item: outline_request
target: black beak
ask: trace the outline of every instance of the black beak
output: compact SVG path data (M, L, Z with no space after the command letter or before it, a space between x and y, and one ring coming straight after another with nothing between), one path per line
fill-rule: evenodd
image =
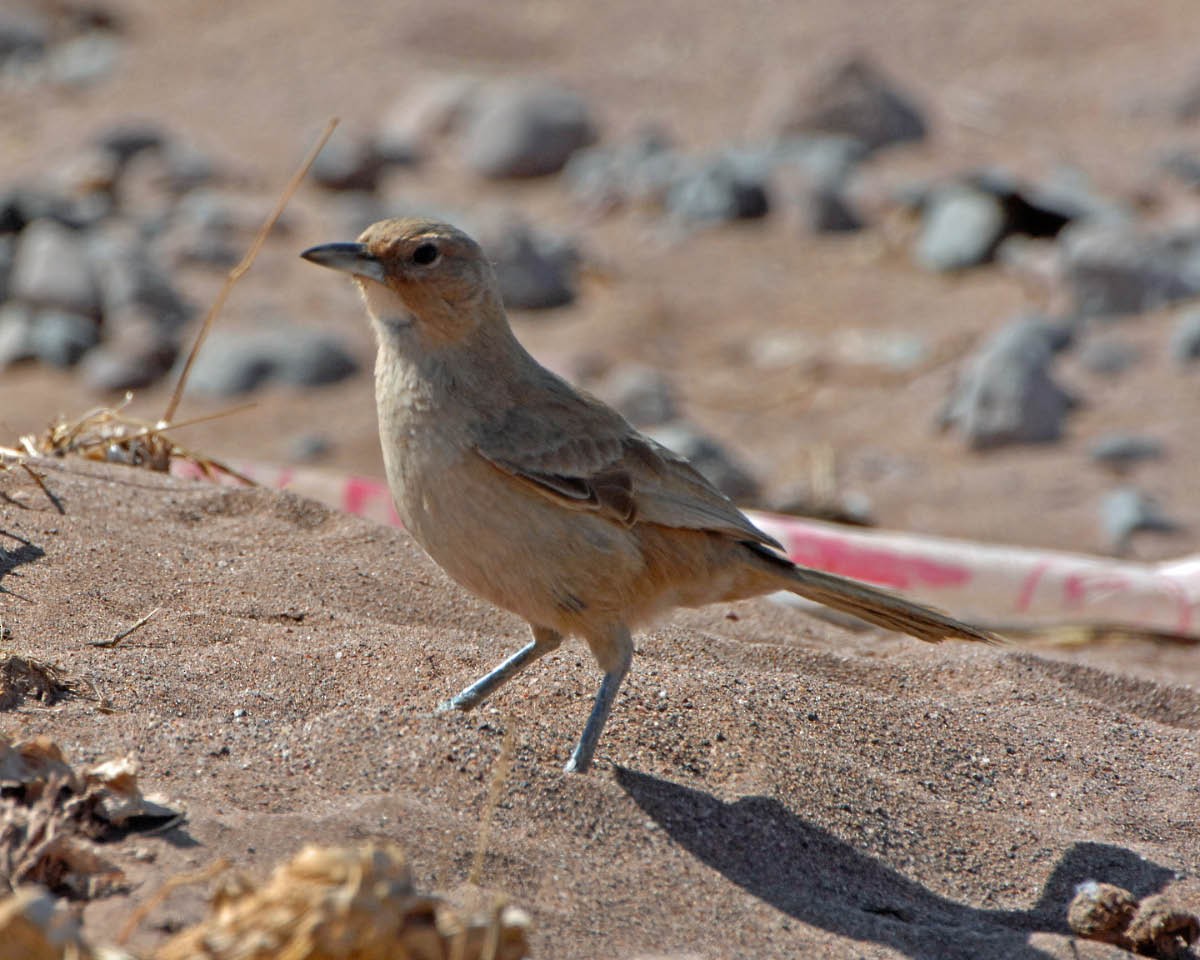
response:
M302 258L318 265L370 279L382 283L386 282L384 267L379 260L369 252L364 244L355 242L335 242L312 247L300 253Z

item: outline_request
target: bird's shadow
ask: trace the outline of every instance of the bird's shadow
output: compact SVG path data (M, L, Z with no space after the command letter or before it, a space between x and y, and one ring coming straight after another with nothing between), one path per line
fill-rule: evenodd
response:
M1043 960L1051 955L1028 944L1029 933L1044 931L1067 935L1066 910L1078 884L1091 878L1117 884L1141 897L1162 889L1174 873L1118 846L1088 842L1075 843L1063 854L1044 886L1037 903L1027 910L992 910L976 908L942 896L792 812L774 798L750 795L729 804L701 791L619 767L615 779L645 813L685 850L755 897L803 923L859 941L872 941L915 958L974 957L985 942L988 954L1022 960Z
M11 574L21 565L35 561L45 556L43 548L16 534L0 529L0 536L13 540L18 544L14 549L0 544L0 580ZM4 586L0 583L0 592L10 592Z

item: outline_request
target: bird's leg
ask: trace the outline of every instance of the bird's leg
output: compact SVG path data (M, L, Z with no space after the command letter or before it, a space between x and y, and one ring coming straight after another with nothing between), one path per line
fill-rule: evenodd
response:
M532 626L533 640L497 667L450 699L439 705L439 711L459 710L468 711L481 703L503 685L531 664L561 646L562 634L548 628Z
M610 713L621 684L631 664L633 655L633 643L629 630L621 626L611 639L612 645L602 664L606 669L592 709L580 738L564 770L568 772L584 773L590 768L595 750Z

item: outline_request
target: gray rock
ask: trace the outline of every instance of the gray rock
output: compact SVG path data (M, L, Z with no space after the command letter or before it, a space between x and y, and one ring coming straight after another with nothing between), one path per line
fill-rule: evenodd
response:
M0 305L0 371L14 364L35 359L36 355L32 341L33 310L24 305L11 302Z
M672 150L668 137L656 128L644 131L630 143L613 146L594 146L579 150L573 154L563 170L563 178L571 195L576 202L594 211L603 212L628 204L647 203L659 207L684 164L684 157Z
M732 500L745 503L754 501L759 497L760 485L751 473L717 442L690 424L683 421L674 422L654 427L646 431L647 435L670 450L685 458L711 483Z
M984 449L1008 444L1054 442L1061 438L1064 419L1075 402L1052 378L1053 349L1045 325L1040 319L1026 317L1010 322L990 337L967 363L941 416L942 426L956 425L963 433L972 449Z
M677 221L685 223L711 223L764 217L769 209L765 171L754 170L750 164L740 163L731 158L719 156L701 163L692 170L679 176L668 190L665 200L665 212Z
M1088 452L1089 458L1095 463L1120 471L1147 460L1160 459L1164 454L1164 445L1156 438L1135 434L1113 433L1098 437L1090 446Z
M1070 290L1076 312L1081 316L1115 316L1140 313L1200 294L1200 264L1196 260L1196 252L1186 237L1157 236L1144 233L1131 226L1112 223L1088 224L1071 225L1063 232L1060 245L1064 276Z
M41 219L29 224L19 235L15 252L10 284L10 296L34 306L56 307L91 316L97 315L100 305L95 282L83 239L75 232L52 220Z
M93 390L100 392L120 392L145 388L156 382L170 370L176 355L176 347L173 342L151 332L141 337L128 335L108 340L85 354L80 365L84 382Z
M1189 365L1200 359L1200 310L1191 310L1179 317L1172 331L1169 342L1169 353L1173 360L1180 365Z
M8 297L9 284L12 266L15 253L15 239L10 235L0 234L0 303L4 302Z
M53 47L48 58L50 75L55 82L71 87L87 87L109 76L116 66L120 56L121 44L118 38L105 31L90 31Z
M10 59L19 60L35 60L43 56L50 44L51 34L50 26L46 19L30 11L20 11L9 9L0 9L0 64Z
M643 428L667 423L679 416L674 390L664 376L652 368L636 364L628 364L616 367L595 387L596 393L634 424Z
M164 239L164 245L174 261L184 264L194 264L221 269L232 267L242 258L235 243L236 219L225 198L211 190L195 190L186 194L175 207L173 220Z
M400 98L384 115L376 131L374 140L375 150L386 163L408 163L417 161L428 152L437 140L452 132L461 125L476 103L482 84L477 78L464 75L437 76L426 80Z
M778 136L789 136L802 133L821 133L845 135L860 140L870 151L892 144L925 139L927 128L920 110L908 96L897 89L887 77L869 61L856 57L842 62L831 70L807 93L793 87L768 93L768 97L776 101L770 126Z
M98 326L94 318L76 313L54 309L43 309L34 315L30 333L29 344L33 353L39 360L57 367L67 368L75 365L86 352L96 346L100 339Z
M0 191L0 233L19 233L32 222L42 219L53 220L68 226L77 227L70 216L69 205L65 199L43 189L21 185L12 185Z
M1182 529L1176 521L1169 517L1154 498L1133 487L1123 487L1114 490L1105 496L1101 504L1101 524L1108 546L1118 553L1126 550L1134 534L1140 532L1174 533Z
M1090 339L1084 342L1079 352L1079 362L1087 371L1104 376L1116 376L1131 368L1141 357L1141 351L1135 346L1120 340L1109 338L1107 339Z
M290 441L288 446L290 459L297 462L307 463L319 461L326 458L332 450L334 446L333 442L326 434L313 432L296 435Z
M927 269L944 272L963 269L989 262L1005 233L1006 217L1001 203L993 196L964 185L953 184L935 190L925 204L915 255L917 262Z
M162 150L168 142L168 136L162 128L151 122L121 122L104 129L94 139L95 144L113 156L121 167L138 154L152 150Z
M356 372L359 366L339 339L319 331L282 325L276 328L249 332L213 331L198 355L190 373L188 389L196 393L217 396L234 396L250 392L271 380L302 386L321 385L337 381Z
M580 255L571 241L535 229L518 217L506 214L483 216L472 224L472 232L493 264L504 301L507 307L532 310L556 308L572 303L575 298L575 274Z
M146 240L138 231L127 226L115 226L95 233L89 238L88 252L98 283L105 321L134 312L152 319L163 332L170 334L176 332L191 318L194 309L173 286L170 275L157 256L157 248Z
M316 158L311 169L311 176L315 182L326 189L338 191L359 191L372 192L377 188L383 168L382 160L370 143L343 138L335 138L325 145Z
M562 169L574 152L593 143L598 137L586 103L577 94L550 83L527 81L504 84L485 92L467 120L463 136L462 157L467 166L478 174L491 178L533 177L555 173Z

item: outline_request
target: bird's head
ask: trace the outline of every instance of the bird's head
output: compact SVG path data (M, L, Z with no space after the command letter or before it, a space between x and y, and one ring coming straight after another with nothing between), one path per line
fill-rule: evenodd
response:
M350 274L360 286L368 309L383 335L413 328L428 344L453 344L468 338L479 326L498 323L506 325L494 274L479 245L465 233L448 224L422 219L398 218L377 222L366 229L355 242L328 243L310 248L301 254L305 260Z

